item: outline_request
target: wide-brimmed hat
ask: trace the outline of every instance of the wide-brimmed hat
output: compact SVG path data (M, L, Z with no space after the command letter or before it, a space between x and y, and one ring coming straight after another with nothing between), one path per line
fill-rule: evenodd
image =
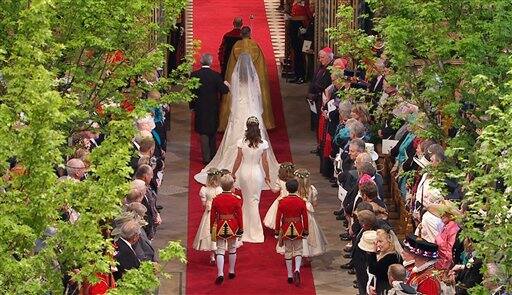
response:
M453 219L457 219L458 217L462 216L462 214L459 210L456 204L448 200L443 200L441 203L437 204L432 204L428 206L428 211L440 218L446 215L450 215Z
M427 166L428 166L432 163L423 156L419 158L415 156L413 159L414 162L423 169L424 168Z
M438 259L438 246L423 239L413 234L409 234L404 241L404 248L413 254L418 256L423 257L430 259Z
M370 154L371 157L373 161L377 161L379 157L379 155L375 152L375 148L373 143L365 143L365 148L367 153Z
M358 247L362 250L366 252L375 252L375 246L374 244L377 236L376 231L372 230L368 230L368 231L363 232L361 239L358 244Z

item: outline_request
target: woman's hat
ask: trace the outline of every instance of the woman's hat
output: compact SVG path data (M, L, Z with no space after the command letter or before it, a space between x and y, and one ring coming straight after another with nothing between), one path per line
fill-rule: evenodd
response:
M366 151L371 157L373 161L377 161L379 157L379 155L375 152L375 148L373 143L365 143Z
M431 259L438 259L438 246L423 239L422 238L412 234L409 234L404 241L404 249L405 249L415 255Z
M368 230L368 231L363 232L361 239L358 244L358 247L362 250L366 252L375 252L375 246L374 244L377 236L376 231L372 230Z
M455 219L462 216L462 214L457 207L456 204L448 200L443 200L441 203L437 204L432 204L428 206L428 211L440 218L443 216L448 215L453 219Z

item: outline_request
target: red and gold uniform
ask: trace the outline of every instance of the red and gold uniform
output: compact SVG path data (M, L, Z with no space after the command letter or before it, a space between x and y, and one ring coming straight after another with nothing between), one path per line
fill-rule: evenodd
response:
M441 294L441 289L439 280L434 276L433 272L435 269L433 265L422 271L415 271L414 267L406 283L416 288L419 293L426 295L437 295Z
M296 256L302 256L302 238L308 234L308 220L306 203L303 199L296 195L289 195L280 200L278 207L276 218L276 232L278 232L281 240L285 248L285 259L290 259Z
M242 207L241 197L231 192L223 192L215 197L212 202L210 221L210 227L212 231L212 241L217 241L217 254L223 255L227 248L233 248L235 242L235 238L243 232Z

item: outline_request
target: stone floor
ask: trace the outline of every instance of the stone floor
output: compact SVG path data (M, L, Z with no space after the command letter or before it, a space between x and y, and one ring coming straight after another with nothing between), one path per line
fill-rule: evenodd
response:
M281 87L288 133L290 140L292 156L296 166L305 168L312 172L312 182L317 188L319 192L319 203L315 215L318 222L326 234L329 244L326 253L322 256L312 259L312 267L317 294L355 294L355 290L352 286L352 281L356 278L339 269L340 264L345 263L341 250L344 245L339 239L338 235L341 230L340 222L336 221L332 213L339 205L335 189L331 187L328 181L318 173L319 159L308 152L315 147L314 133L309 130L309 110L305 102L306 84L300 85L290 84L282 80ZM163 220L154 243L157 249L163 246L170 240L180 240L186 245L187 229L188 180L190 128L190 114L186 104L172 106L172 120L166 163L166 171L159 197L159 202L164 208L162 214ZM172 279L162 281L159 294L185 294L185 265L173 262L166 265L165 269L173 274Z

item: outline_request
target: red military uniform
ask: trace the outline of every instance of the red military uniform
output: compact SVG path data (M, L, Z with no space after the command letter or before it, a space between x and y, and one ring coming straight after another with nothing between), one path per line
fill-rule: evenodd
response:
M281 236L286 239L293 240L298 238L302 238L304 231L308 232L308 218L306 204L303 199L296 195L289 195L280 200L278 207L276 219L276 231L281 232Z
M223 192L215 197L212 202L210 221L210 227L212 231L212 240L216 240L217 238L226 239L234 237L238 231L243 231L242 206L241 197L231 192Z
M434 268L433 266L419 272L415 272L413 268L413 270L408 279L406 283L416 288L418 292L425 295L437 295L441 294L440 282L434 277L433 272Z

